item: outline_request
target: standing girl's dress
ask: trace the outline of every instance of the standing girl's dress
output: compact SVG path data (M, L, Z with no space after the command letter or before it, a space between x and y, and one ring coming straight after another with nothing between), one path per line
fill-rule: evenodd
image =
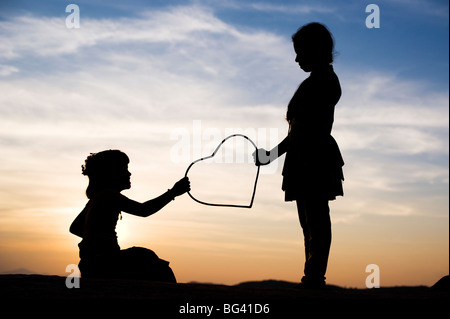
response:
M338 145L331 134L334 118L334 109L341 96L341 88L338 78L330 65L326 68L315 71L301 84L289 103L286 117L289 123L289 131L286 143L286 157L282 173L283 177L282 188L285 192L285 201L291 201L307 197L318 197L333 200L336 196L343 195L342 181L344 180L342 168L344 164Z

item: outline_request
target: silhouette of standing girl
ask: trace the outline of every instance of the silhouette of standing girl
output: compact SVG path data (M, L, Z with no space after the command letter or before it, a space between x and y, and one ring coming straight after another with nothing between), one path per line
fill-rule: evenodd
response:
M118 244L115 228L121 211L138 216L146 217L154 214L170 202L177 196L181 195L190 190L190 185L187 177L180 180L172 188L157 198L141 203L132 200L122 195L120 191L131 188L130 178L131 174L128 170L129 157L119 150L107 150L89 155L82 167L82 173L90 178L86 193L89 201L70 227L70 232L83 238L79 245L80 260L79 267L82 277L87 278L115 278L142 279L171 282L176 282L175 277L167 261L160 259L153 251L141 247L137 247L121 250Z
M305 257L304 275L301 281L301 287L318 288L325 286L325 276L331 242L331 225L328 202L343 194L342 181L344 181L342 167L344 163L338 146L331 134L334 117L334 109L341 96L341 89L339 81L332 67L334 45L332 35L324 25L317 23L310 23L299 29L292 37L294 49L296 53L296 61L305 72L310 72L310 76L301 84L288 104L286 118L289 125L288 135L280 144L269 152L263 149L259 149L255 156L256 165L266 165L286 152L285 162L282 173L283 177L282 189L285 193L285 201L296 201L300 222L304 235Z

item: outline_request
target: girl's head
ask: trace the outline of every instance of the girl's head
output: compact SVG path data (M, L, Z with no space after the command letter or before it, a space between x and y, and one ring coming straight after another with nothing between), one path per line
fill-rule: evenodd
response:
M292 36L292 39L295 51L297 55L295 60L305 72L309 72L315 69L330 65L333 61L334 40L331 34L325 26L319 23L314 22L303 26Z
M86 194L88 198L92 198L97 192L106 189L111 189L119 191L130 188L131 187L130 178L131 174L128 170L129 157L126 154L118 150L107 150L97 153L91 153L87 158L84 165L82 165L82 174L89 177L89 184L86 190Z

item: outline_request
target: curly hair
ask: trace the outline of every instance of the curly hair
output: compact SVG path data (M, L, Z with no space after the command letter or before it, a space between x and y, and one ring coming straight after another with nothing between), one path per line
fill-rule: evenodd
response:
M91 199L94 194L109 184L117 169L127 165L129 162L128 156L120 150L106 150L96 153L91 153L86 159L84 165L81 165L82 169L82 174L89 177L89 184L86 190L86 196Z

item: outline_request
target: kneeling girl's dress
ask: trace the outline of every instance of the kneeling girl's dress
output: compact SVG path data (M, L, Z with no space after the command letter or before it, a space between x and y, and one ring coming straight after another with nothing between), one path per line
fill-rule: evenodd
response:
M109 278L132 279L142 279L155 281L172 282L176 282L175 276L167 261L160 259L152 250L140 247L134 247L121 250L119 246L115 229L120 213L121 215L120 203L128 199L118 192L110 190L105 190L93 196L88 202L83 210L74 221L71 226L70 231L75 234L83 238L79 245L79 254L80 258L79 267L82 278Z

